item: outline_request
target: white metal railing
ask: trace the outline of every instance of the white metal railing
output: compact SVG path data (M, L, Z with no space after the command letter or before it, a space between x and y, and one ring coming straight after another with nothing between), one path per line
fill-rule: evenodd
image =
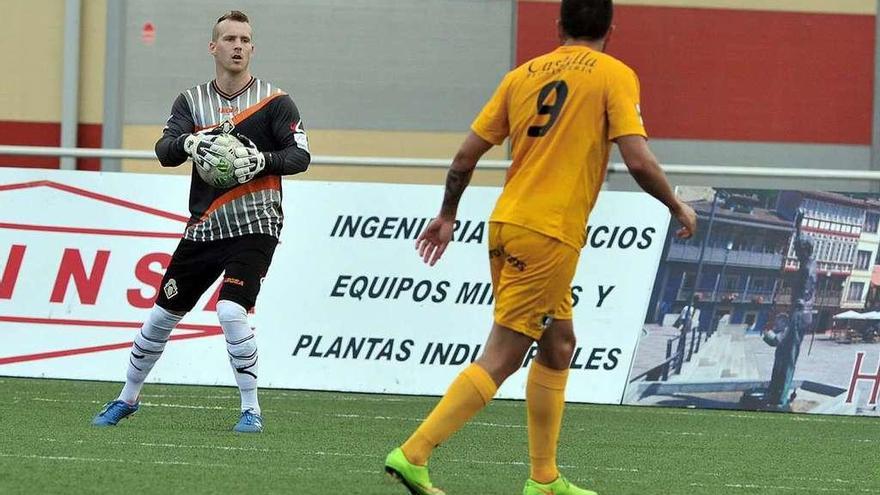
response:
M663 169L668 174L702 175L719 176L825 179L840 179L880 181L880 171L829 169L808 169L787 167L745 166L727 166L664 164ZM0 145L0 155L88 158L100 158L146 160L157 160L155 153L150 150L135 150L92 148L67 148L32 146L20 146ZM349 165L372 166L445 168L449 166L450 159L407 158L317 155L312 157L312 164L323 165ZM480 168L505 169L511 164L509 160L480 160ZM628 172L626 166L621 163L611 163L608 168L610 173Z

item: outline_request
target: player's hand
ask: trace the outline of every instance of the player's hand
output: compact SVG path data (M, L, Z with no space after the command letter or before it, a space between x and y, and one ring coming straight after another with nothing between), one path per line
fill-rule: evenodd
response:
M265 155L259 151L254 143L248 137L241 135L236 136L243 145L232 149L236 157L233 161L234 174L237 180L241 185L250 181L265 168Z
M419 236L416 242L416 249L424 262L432 266L439 260L451 241L454 229L454 219L446 219L441 217L437 217L425 228Z
M214 142L218 134L208 133L195 133L187 136L184 141L184 150L192 159L194 164L203 169L209 169L220 162L220 157L228 151L227 147Z
M676 235L678 238L687 239L692 237L697 231L697 218L695 212L691 206L679 200L677 204L671 211L673 215L682 226L676 231Z

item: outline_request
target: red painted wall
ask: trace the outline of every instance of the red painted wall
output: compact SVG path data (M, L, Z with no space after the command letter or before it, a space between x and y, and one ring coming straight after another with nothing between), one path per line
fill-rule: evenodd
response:
M650 136L658 138L870 145L871 138L873 78L874 16L635 6L616 6L615 17L616 30L607 51L637 71L642 85L642 110ZM518 11L517 62L523 62L558 46L555 27L559 3L520 1Z
M60 139L61 127L59 123L24 122L19 121L0 121L0 136L2 136L2 144L7 145L47 146L56 147L60 145ZM41 168L58 168L60 164L59 158L0 155L0 166L11 165L18 167ZM97 148L101 147L102 124L78 124L77 147ZM100 170L100 159L77 159L77 169L84 170Z

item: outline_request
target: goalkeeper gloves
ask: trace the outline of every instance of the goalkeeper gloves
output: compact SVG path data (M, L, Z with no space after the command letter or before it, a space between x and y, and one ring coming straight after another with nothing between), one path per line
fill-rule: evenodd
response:
M234 174L238 182L242 184L249 182L265 168L265 155L259 151L254 143L247 137L240 134L236 136L243 145L233 148L233 152L236 158L233 161Z
M184 140L183 146L184 152L188 154L192 159L194 164L200 168L204 169L208 169L219 164L221 160L220 157L224 155L228 150L227 146L213 142L220 134L202 133L195 133L187 136Z

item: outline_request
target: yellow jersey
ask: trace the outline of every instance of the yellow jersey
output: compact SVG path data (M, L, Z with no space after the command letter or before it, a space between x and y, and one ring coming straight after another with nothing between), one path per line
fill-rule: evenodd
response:
M639 83L635 72L617 59L586 46L564 46L527 62L507 74L491 98L471 126L473 132L490 143L499 145L510 135L512 150L512 164L508 170L503 190L489 221L516 224L560 240L578 249L584 246L587 221L605 177L612 139L627 135L647 136L640 114Z

